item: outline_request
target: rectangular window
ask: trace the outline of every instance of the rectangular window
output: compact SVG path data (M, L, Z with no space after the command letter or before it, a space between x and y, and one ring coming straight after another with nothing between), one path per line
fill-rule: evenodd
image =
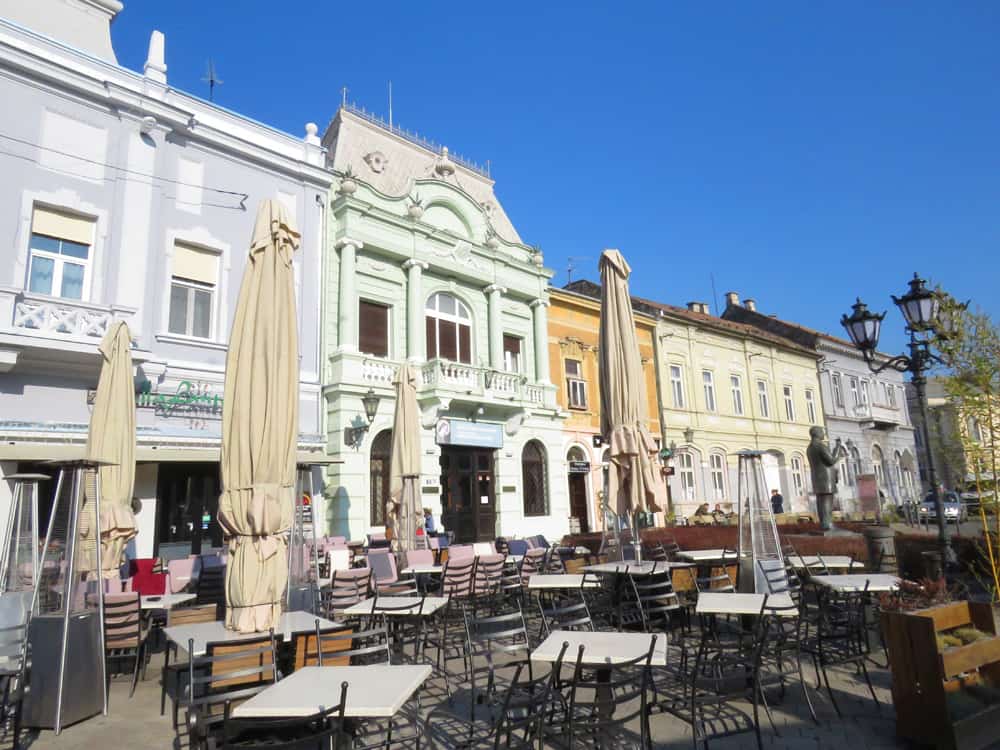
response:
M94 230L94 222L68 213L37 207L33 210L32 229L29 245L28 291L62 298L84 300L89 296L91 253Z
M504 334L503 339L504 365L507 372L521 372L522 350L522 342L521 338L510 335Z
M844 402L841 379L839 374L832 374L831 380L834 402L837 407L844 408Z
M807 417L810 424L817 424L814 391L811 389L805 389L805 398L807 409Z
M567 395L569 407L575 409L587 409L586 387L586 383L583 379L581 362L573 359L566 359L565 364L567 387Z
M736 415L742 416L744 412L741 376L737 375L731 375L730 379L733 410Z
M678 458L680 471L679 472L682 494L686 501L693 501L695 498L695 476L693 456L689 453L679 453Z
M683 388L682 368L678 365L670 365L669 369L671 388L673 399L673 403L675 408L681 409L685 408L684 387Z
M862 404L867 407L870 403L869 382L866 380L861 380L861 390Z
M716 453L710 455L710 465L713 487L714 497L716 501L722 501L725 497L725 456Z
M445 360L458 361L458 326L456 322L438 319L438 357Z
M887 405L892 408L896 408L897 404L896 399L896 389L894 385L889 385L886 387Z
M858 406L862 404L858 385L858 381L856 377L849 377L849 387L852 395L853 405Z
M169 333L208 339L213 338L213 318L219 259L218 253L178 242L174 244L168 325Z
M763 418L769 418L769 403L767 382L764 380L758 380L757 385L758 399L760 416Z
M794 404L793 389L791 385L783 385L783 394L786 417L787 421L794 422L795 420L795 411Z
M804 476L802 460L798 456L793 456L791 460L791 472L792 476L794 493L798 498L804 494Z
M363 300L359 300L358 304L359 338L359 349L361 353L379 357L389 357L389 306Z
M714 377L712 371L704 370L702 374L705 403L705 407L708 412L716 412L716 402L714 386Z

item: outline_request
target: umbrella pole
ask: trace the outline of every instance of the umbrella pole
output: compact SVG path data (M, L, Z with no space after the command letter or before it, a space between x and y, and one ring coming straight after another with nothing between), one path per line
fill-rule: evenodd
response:
M639 519L639 512L634 509L631 513L633 540L633 544L635 551L635 559L637 563L642 563L642 546L640 534Z

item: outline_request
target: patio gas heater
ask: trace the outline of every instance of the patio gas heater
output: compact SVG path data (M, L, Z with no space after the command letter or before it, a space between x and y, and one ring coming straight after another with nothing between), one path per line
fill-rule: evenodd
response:
M770 593L765 572L780 570L784 576L784 564L777 530L763 472L761 451L742 451L738 454L738 551L737 590L746 593Z
M315 529L314 504L314 471L317 467L317 463L298 463L297 471L295 505L292 524L289 535L288 550L288 578L285 607L285 611L305 611L314 612L318 597L319 583L319 551L317 545Z
M29 685L24 705L24 724L28 727L52 729L58 734L64 727L107 711L104 630L102 626L104 611L104 582L101 574L100 481L98 469L107 462L77 460L60 464L55 495L35 582L31 618L28 636L31 658Z

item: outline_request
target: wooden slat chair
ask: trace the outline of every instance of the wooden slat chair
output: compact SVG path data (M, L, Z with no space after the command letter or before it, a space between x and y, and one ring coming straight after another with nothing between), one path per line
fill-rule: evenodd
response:
M107 594L104 600L104 632L107 681L110 685L110 677L114 670L113 665L120 668L123 662L132 662L132 679L129 697L133 696L138 679L140 666L145 670L145 648L148 632L144 627L141 615L140 598L139 593Z
M350 664L350 659L336 652L349 650L354 631L354 628L322 628L317 618L315 632L298 632L293 635L293 672L307 666L346 666ZM323 644L324 652L320 654L318 644Z
M384 623L361 630L351 630L321 629L317 620L315 634L312 639L306 642L307 649L304 655L306 660L319 666L361 666L391 663L391 647L389 631Z
M188 694L185 701L190 748L208 748L213 746L215 737L221 729L230 706L241 703L266 689L277 681L278 673L276 661L277 647L273 628L267 636L253 640L213 642L207 644L205 656L194 657L194 641L188 643Z
M178 702L181 698L185 678L187 674L188 666L187 662L177 662L171 665L170 660L172 656L176 657L178 646L172 642L168 642L164 651L164 663L161 673L161 698L160 715L164 715L166 698L170 696L173 706L173 727L177 728L178 716ZM215 604L206 604L186 607L179 607L169 610L167 616L167 627L205 622L211 622L216 620L217 608Z

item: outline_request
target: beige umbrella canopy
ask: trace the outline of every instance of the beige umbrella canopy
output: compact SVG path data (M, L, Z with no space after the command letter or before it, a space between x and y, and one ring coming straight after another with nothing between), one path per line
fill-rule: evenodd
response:
M298 425L298 345L292 259L300 237L279 201L265 200L258 210L248 261L242 281L226 359L221 460L222 492L219 502L218 520L227 534L230 553L226 576L227 627L242 632L264 631L275 625L281 614L282 598L287 580L287 537L293 516Z
M419 409L416 392L417 372L406 362L399 367L394 383L396 391L395 409L392 433L392 446L390 468L390 493L391 507L390 512L397 549L401 554L400 567L406 567L406 553L414 547L419 513L420 437Z
M600 260L602 287L599 339L599 379L601 403L601 434L609 444L610 469L609 474L610 499L617 499L617 512L660 511L656 498L655 444L649 433L646 390L628 284L631 269L618 250L604 250Z
M126 544L137 532L135 519L131 506L135 473L135 444L136 438L134 381L131 351L131 337L127 324L118 321L111 324L99 347L102 364L89 427L86 455L88 459L109 463L99 468L101 499L101 567L105 578L118 577Z

